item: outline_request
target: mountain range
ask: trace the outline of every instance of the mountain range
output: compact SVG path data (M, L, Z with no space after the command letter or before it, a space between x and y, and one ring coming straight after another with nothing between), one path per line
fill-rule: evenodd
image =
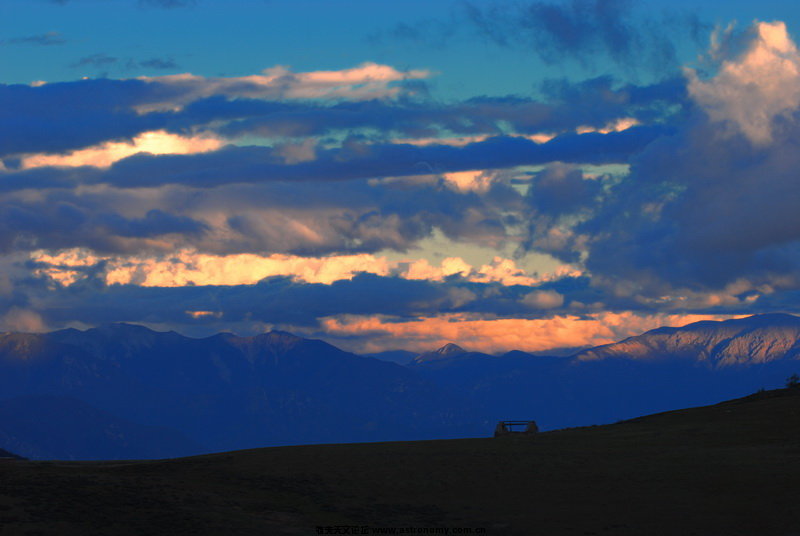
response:
M41 334L7 333L0 335L0 447L33 459L103 459L176 457L206 452L283 445L489 436L497 419L535 419L545 429L604 423L652 412L711 403L782 385L788 375L800 370L800 317L772 314L719 322L700 322L680 328L660 328L613 344L587 349L570 356L535 356L518 350L497 356L466 351L453 343L415 357L399 351L370 357L351 354L326 343L276 331L248 338L225 333L199 339L128 324L112 324L82 331L70 329Z

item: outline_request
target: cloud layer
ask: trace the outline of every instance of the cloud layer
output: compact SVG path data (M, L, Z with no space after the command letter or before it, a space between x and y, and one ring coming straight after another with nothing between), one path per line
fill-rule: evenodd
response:
M6 269L0 279L0 323L37 329L119 320L192 330L284 328L333 337L370 350L396 343L416 348L443 341L443 332L495 351L515 344L524 349L593 344L661 323L796 307L800 234L797 141L800 137L800 55L782 22L755 22L748 30L716 32L709 54L697 67L668 71L660 81L638 85L603 76L581 81L549 80L540 87L539 96L482 96L445 103L431 98L425 86L436 78L431 70L365 63L339 70L299 72L279 65L249 76L209 77L187 73L116 80L104 79L0 86L0 261ZM615 62L636 66L640 49L667 59L675 56L625 2L576 1L560 4L529 2L508 13L467 5L474 23L491 39L527 38L543 53L575 58L598 48ZM116 63L115 57L87 56L83 66ZM158 2L158 7L184 7L182 2Z

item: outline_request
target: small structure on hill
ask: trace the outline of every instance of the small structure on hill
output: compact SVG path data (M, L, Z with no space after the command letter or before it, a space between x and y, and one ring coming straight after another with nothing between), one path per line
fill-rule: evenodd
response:
M499 421L495 429L494 437L499 437L511 435L533 435L538 433L539 429L536 421L531 420L529 421Z

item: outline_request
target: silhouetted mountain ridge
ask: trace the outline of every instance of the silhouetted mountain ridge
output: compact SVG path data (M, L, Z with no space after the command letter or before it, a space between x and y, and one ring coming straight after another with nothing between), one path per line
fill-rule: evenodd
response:
M488 434L496 421L512 418L535 419L545 429L610 422L638 415L715 402L782 385L788 375L799 370L800 319L789 315L763 315L721 322L700 322L680 328L661 328L612 344L589 349L567 357L542 356L514 350L497 357L467 350L453 343L420 355L406 366L348 353L325 342L276 331L245 338L226 332L198 339L128 324L110 324L82 331L71 329L44 334L0 333L0 431L23 455L70 458L156 457L289 444L471 437ZM42 410L54 400L66 400L61 421L75 423L72 427L56 423L55 412ZM96 440L85 442L69 439L69 428L88 437L97 430ZM17 413L6 413L6 428L3 424L3 404L13 404ZM62 441L44 441L48 425ZM45 426L26 431L25 420ZM119 430L125 433L105 434L101 430ZM20 400L31 400L28 410Z
M322 341L306 339L284 332L271 332L251 337L220 334L199 340L171 332L162 333L129 324L110 324L84 331L65 330L44 334L8 334L0 336L0 392L5 400L23 397L65 397L85 403L108 417L140 428L139 440L131 432L126 442L139 452L167 452L150 442L158 443L159 437L143 432L155 426L172 430L198 445L195 452L187 451L180 454L286 444L461 437L485 426L485 417L464 397L448 395L407 368L346 352ZM100 442L92 453L32 448L22 455L45 452L54 457L118 457L119 448ZM102 428L101 417L85 410L83 417Z

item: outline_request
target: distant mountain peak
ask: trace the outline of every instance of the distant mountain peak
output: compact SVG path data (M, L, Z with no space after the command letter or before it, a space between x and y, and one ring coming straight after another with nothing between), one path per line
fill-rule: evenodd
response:
M448 343L436 350L434 353L444 356L448 356L457 354L466 353L466 350L457 345L453 343Z
M304 339L290 332L279 330L272 330L261 335L271 339L282 340L299 340Z
M89 328L101 331L122 331L124 330L131 331L145 332L154 331L149 328L145 326L137 324L133 324L124 322L113 322L109 323L104 323L99 325L94 328Z
M415 364L443 359L467 353L467 351L453 343L448 343L434 351L428 352L421 354L414 359Z
M101 324L82 332L78 331L70 332L66 330L61 331L63 335L76 334L88 335L91 334L97 334L109 337L120 337L131 338L151 337L165 334L164 333L155 331L143 325L119 322Z

